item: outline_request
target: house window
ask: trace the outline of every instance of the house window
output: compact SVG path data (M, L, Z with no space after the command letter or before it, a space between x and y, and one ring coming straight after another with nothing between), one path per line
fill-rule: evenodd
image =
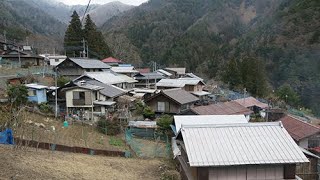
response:
M79 91L74 91L73 94L73 105L92 105L91 92L87 91L83 92Z
M36 96L36 90L29 90L28 92L28 96Z
M59 62L59 59L55 59L55 62Z
M183 104L185 105L181 105L181 110L187 110L189 106L189 104Z
M157 109L158 112L165 112L165 102L158 102Z
M312 148L320 146L320 141L318 136L315 136L308 139L308 148Z

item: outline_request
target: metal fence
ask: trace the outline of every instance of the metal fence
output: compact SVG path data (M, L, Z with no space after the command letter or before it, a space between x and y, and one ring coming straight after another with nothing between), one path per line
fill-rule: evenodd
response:
M144 158L158 158L156 157L169 158L171 155L171 147L168 136L163 134L159 134L155 132L151 136L150 134L151 130L147 132L147 129L126 129L125 134L125 138L127 145L129 145L131 149L136 155L136 156ZM145 137L140 137L134 135L138 133L141 135L145 134Z

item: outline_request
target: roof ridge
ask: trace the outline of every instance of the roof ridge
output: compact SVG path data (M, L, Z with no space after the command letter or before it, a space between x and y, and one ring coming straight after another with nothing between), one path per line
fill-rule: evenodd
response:
M282 128L283 127L281 122L261 122L259 123L243 123L225 124L208 124L190 125L181 125L181 128L216 128L233 127L250 127L267 126L278 126Z
M320 127L317 126L307 122L301 119L300 119L297 117L290 114L287 114L287 116L292 118L303 123L316 128L320 130ZM280 120L281 122L282 117ZM284 116L283 118L285 118Z

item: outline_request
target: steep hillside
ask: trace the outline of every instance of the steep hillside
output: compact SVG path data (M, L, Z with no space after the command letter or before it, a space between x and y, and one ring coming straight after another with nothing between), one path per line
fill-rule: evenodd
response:
M106 4L100 5L96 8L89 11L88 14L90 14L91 17L98 27L102 26L104 23L112 17L124 12L128 10L133 8L134 6L124 4L120 2L116 1L115 2L111 2Z
M223 1L213 0L150 0L149 2L135 8L120 16L112 18L102 26L109 44L116 57L130 59L134 63L143 61L146 65L149 61L155 61L163 65L169 65L186 66L189 70L198 72L218 79L225 68L225 63L233 58L238 59L246 56L264 61L270 83L274 89L285 83L289 83L301 96L303 105L313 108L314 112L318 112L320 102L317 98L320 91L320 67L318 58L320 50L319 44L320 14L320 1L314 0L307 0L303 1L295 0L227 0Z
M320 93L320 63L319 59L320 55L320 1L314 0L307 0L303 1L293 0L285 0L279 7L277 12L267 21L263 23L256 29L247 34L236 44L236 55L247 53L252 54L262 59L266 62L266 67L270 81L275 89L285 83L289 84L297 91L301 98L302 104L313 109L314 113L320 115L320 102L319 97Z
M66 24L68 24L71 18L71 15L74 10L77 11L80 16L84 16L83 15L87 6L85 5L74 5L70 6L54 0L28 0L26 2L36 8L40 9L44 11L48 14L60 21ZM130 9L135 6L133 6L124 4L120 2L116 1L104 4L91 4L88 9L87 13L91 15L92 18L95 22L97 26L100 26L112 17Z
M53 46L63 38L66 25L58 21L54 18L47 14L43 11L29 4L24 1L16 0L4 0L0 5L0 26L2 30L6 31L7 40L11 41L22 42L26 43L27 36L30 44L35 45L31 43L40 36L47 37L47 44L46 48L51 49L56 48L60 48ZM44 48L42 45L35 48Z

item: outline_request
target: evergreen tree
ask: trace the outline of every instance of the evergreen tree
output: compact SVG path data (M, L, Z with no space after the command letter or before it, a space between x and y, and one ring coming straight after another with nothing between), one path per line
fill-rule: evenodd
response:
M103 59L103 58L111 56L111 53L109 48L105 41L103 36L101 32L97 30L97 28L95 24L92 20L89 14L86 17L86 20L84 28L84 37L87 41L88 43L89 53L89 57L92 58Z
M233 89L237 88L242 83L241 80L240 66L238 64L237 60L233 59L227 63L225 71L223 75L223 81L226 83L228 83L230 88Z
M300 103L300 99L298 95L289 84L285 84L280 87L279 88L276 92L276 94L280 99L284 101L288 104L292 106L298 106Z
M79 53L83 51L82 39L83 41L83 34L82 25L79 16L75 10L71 16L72 18L65 34L64 41L64 46L67 56L74 57L74 56L79 57L80 57L81 53Z
M241 74L243 85L247 90L255 96L263 97L267 92L267 82L266 78L265 67L263 63L259 60L254 58L249 57L251 58L244 58L241 63Z
M223 75L223 80L224 82L229 84L230 89L237 90L244 88L246 88L251 94L255 96L262 97L267 94L267 82L264 64L261 61L254 58L245 58L240 61L236 61L235 59L230 60L226 66L225 71Z

